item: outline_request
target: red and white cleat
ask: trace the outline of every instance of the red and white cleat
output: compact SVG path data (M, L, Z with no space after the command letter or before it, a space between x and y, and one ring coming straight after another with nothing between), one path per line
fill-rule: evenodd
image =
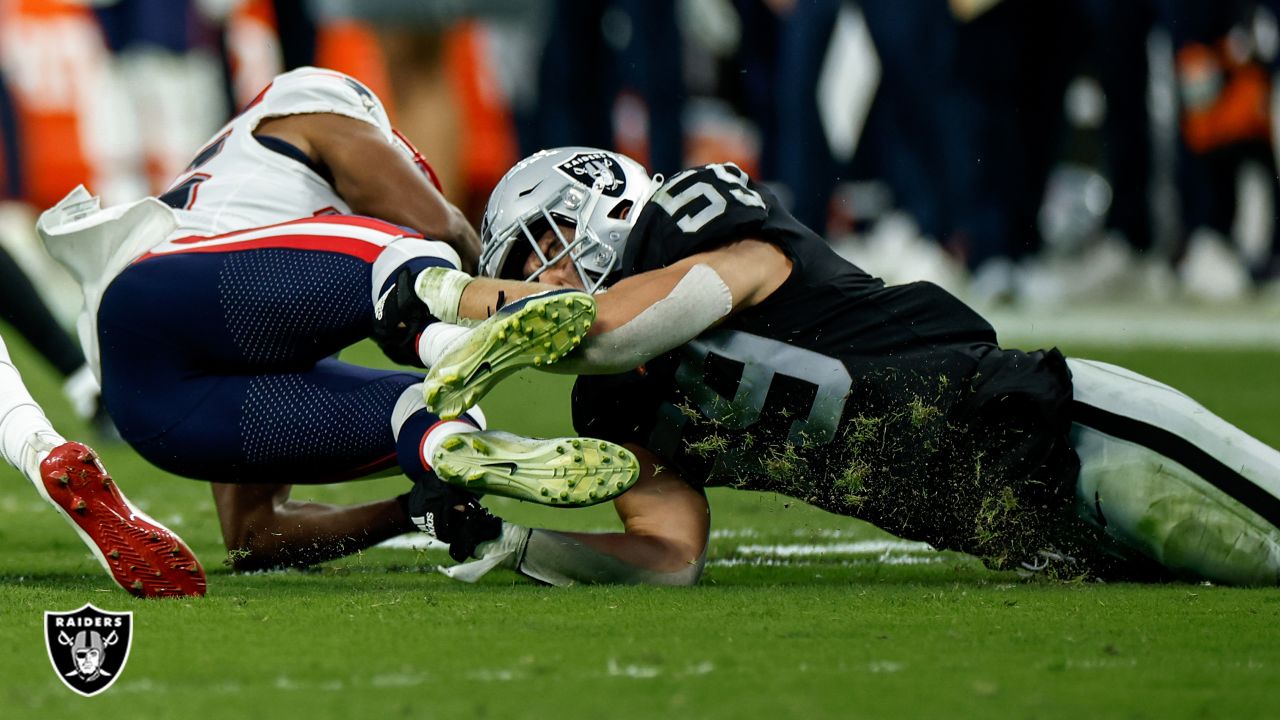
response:
M106 570L121 587L135 596L148 598L161 597L202 596L206 593L206 576L196 556L177 535L132 505L124 496L108 474L93 450L78 442L67 442L52 450L40 465L43 495L62 512Z

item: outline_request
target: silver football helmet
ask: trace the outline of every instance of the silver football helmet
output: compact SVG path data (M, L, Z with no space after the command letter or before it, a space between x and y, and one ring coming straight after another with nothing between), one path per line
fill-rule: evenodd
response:
M610 273L618 267L627 241L640 210L662 183L661 176L651 177L642 165L624 155L590 147L566 147L541 151L517 163L498 183L488 202L481 226L480 272L488 277L534 280L567 257L571 259L586 291L594 293L603 288ZM531 274L522 272L528 255L516 249L529 250L541 263ZM558 241L545 253L537 241L550 228ZM574 227L574 238L568 239L560 226Z

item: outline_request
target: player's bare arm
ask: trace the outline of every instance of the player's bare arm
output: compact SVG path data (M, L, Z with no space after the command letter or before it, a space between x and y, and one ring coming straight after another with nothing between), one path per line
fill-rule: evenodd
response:
M269 118L259 124L254 134L272 136L293 144L332 173L335 190L357 214L366 215L409 227L429 238L448 243L460 254L464 271L474 271L479 254L479 240L475 231L457 207L451 204L419 169L398 149L389 143L380 129L368 123L333 113L316 113Z
M690 256L668 267L636 275L622 280L597 297L597 317L590 334L598 335L622 326L671 294L678 284L698 265L705 265L714 271L731 293L733 313L760 303L785 282L791 271L791 262L777 245L760 240L744 239L710 251ZM581 284L567 257L561 264L542 273L539 283L483 278L477 278L468 283L461 297L458 314L461 319L482 320L490 316L497 305L556 288L580 288ZM552 240L548 237L541 241L545 253Z
M245 571L282 567L303 567L353 553L393 537L415 530L400 499L394 498L350 506L342 506L289 499L291 485L251 485L212 483L213 495L230 564L234 570Z
M663 466L651 452L637 445L627 445L641 463L641 479L628 491L614 501L614 507L624 527L624 532L603 534L563 533L584 545L617 558L630 565L643 569L664 572L675 572L697 563L705 550L710 524L709 506L703 492L690 486L673 470Z
M704 564L710 524L709 508L703 492L688 485L678 473L661 465L656 456L638 445L627 445L641 462L642 477L631 490L615 500L615 508L623 524L623 532L589 534L525 528L505 522L500 538L477 549L479 560L445 571L457 579L473 581L496 566L511 569L542 582L558 586L586 583L693 585L699 581Z

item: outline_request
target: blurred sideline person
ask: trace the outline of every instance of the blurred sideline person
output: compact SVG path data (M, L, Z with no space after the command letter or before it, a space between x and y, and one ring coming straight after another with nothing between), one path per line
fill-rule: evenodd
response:
M642 460L641 481L615 503L626 530L620 534L560 534L505 525L500 543L480 546L478 562L453 573L470 578L500 564L546 582L694 582L705 555L710 515L702 487L718 485L781 493L836 513L859 517L899 536L978 556L994 569L1022 569L1059 577L1147 580L1181 577L1244 585L1274 585L1280 577L1280 455L1170 387L1110 364L1065 358L1056 349L1030 352L1001 348L989 323L946 292L926 282L891 287L835 255L823 240L780 208L774 196L731 164L691 168L664 181L625 156L589 148L565 148L537 153L511 169L491 198L482 228L484 275L537 281L531 285L499 280L442 281L457 272L429 268L417 284L431 311L479 319L494 302L550 287L577 287L598 293L598 317L587 342L552 370L580 373L573 395L575 429L626 445ZM452 369L467 359L449 352L424 383L429 404L448 418L482 394Z
M524 473L557 467L556 501L586 505L588 485L609 480L610 498L635 480L636 460L620 448L584 439L538 442L486 431L478 407L447 423L424 408L419 373L364 368L335 359L339 350L373 335L393 360L421 365L420 355L461 336L431 332L432 317L399 313L398 282L427 267L474 269L480 249L475 231L441 194L429 165L391 126L380 100L356 79L333 71L306 67L279 76L244 111L216 133L166 193L106 210L81 186L41 217L37 228L51 253L82 283L86 306L79 321L80 341L102 381L104 401L125 440L155 466L182 476L210 481L231 565L238 569L307 565L344 555L417 528L454 545L464 554L499 528L471 493L443 484L433 472L444 465L470 488L519 496L529 490ZM524 343L503 342L504 356L478 373L495 379L526 364L549 362L578 342L593 318L594 302L583 292L559 292L506 306L497 312L501 333L523 333ZM410 493L352 507L290 500L291 485L346 481L397 467L415 483Z
M66 440L51 425L38 403L31 397L2 339L0 339L0 454L31 481L41 496L56 508L71 525L113 580L129 593L142 597L205 595L206 577L198 559L176 534L132 505L107 473L96 454L82 443Z

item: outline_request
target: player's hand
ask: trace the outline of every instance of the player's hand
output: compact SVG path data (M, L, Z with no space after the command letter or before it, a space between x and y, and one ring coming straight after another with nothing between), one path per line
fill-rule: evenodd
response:
M414 288L414 278L409 269L403 268L397 275L394 283L379 299L374 308L373 338L387 357L398 364L425 367L417 352L417 338L422 331L433 319L425 303L417 297Z
M450 556L456 561L461 562L471 558L478 544L497 538L501 532L502 521L488 512L473 494L446 484L433 477L428 480L418 480L409 495L407 507L411 520L420 530L450 545Z

